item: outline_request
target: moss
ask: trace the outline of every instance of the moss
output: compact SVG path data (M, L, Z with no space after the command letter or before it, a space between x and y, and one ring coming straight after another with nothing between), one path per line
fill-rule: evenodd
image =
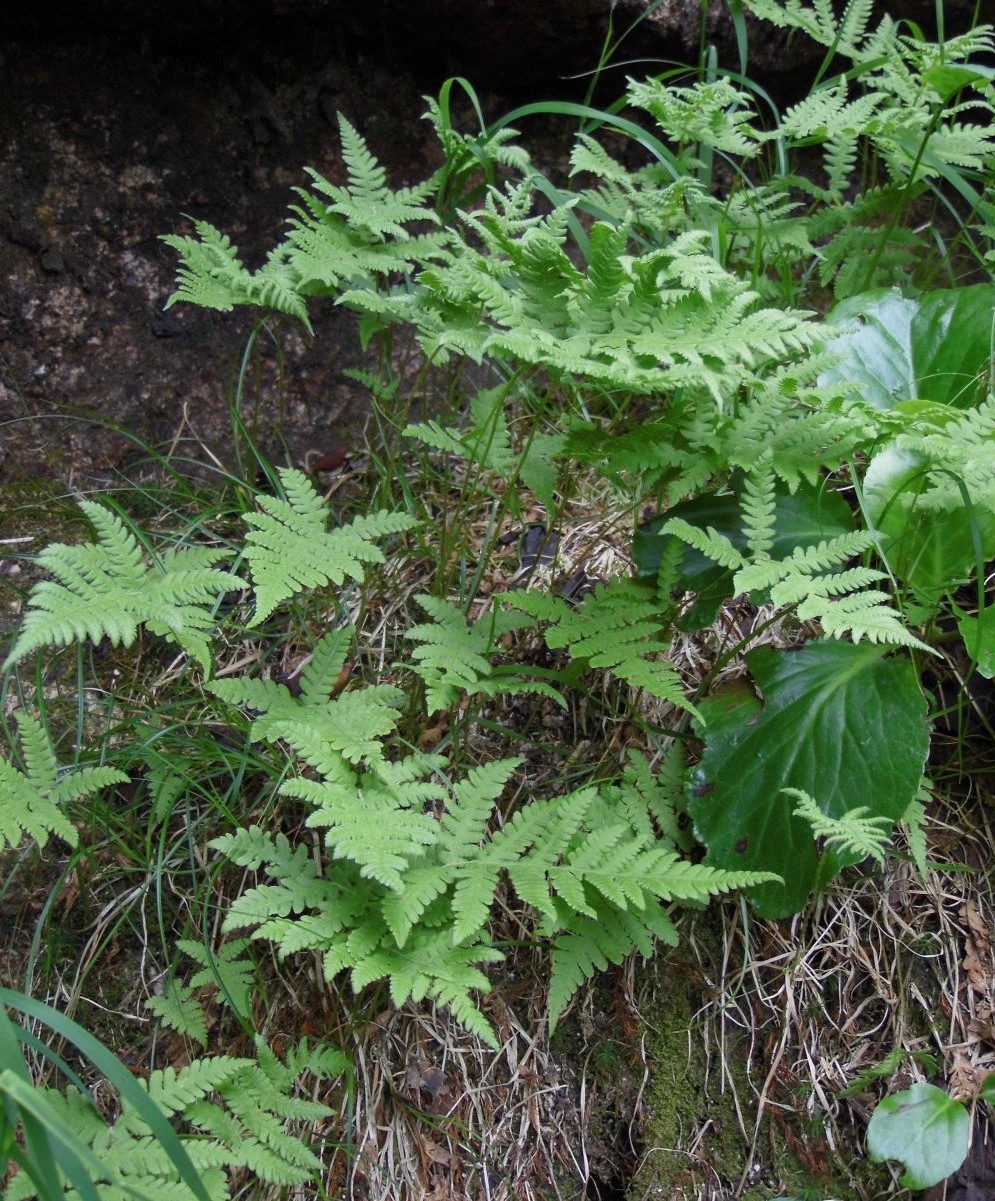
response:
M0 638L10 633L18 622L24 597L41 574L25 557L36 554L52 541L78 541L86 527L82 515L63 487L49 480L34 478L0 482L0 608Z
M696 1195L702 1187L714 1183L717 1174L724 1183L738 1182L748 1149L744 1144L731 1095L718 1090L717 1081L709 1079L708 1059L702 1035L695 1023L688 975L677 960L671 960L665 965L653 1004L641 1012L647 1028L646 1052L650 1065L650 1078L645 1097L647 1113L643 1134L644 1159L628 1193L631 1197L667 1199Z
M806 1112L806 1096L798 1093L796 1108L777 1081L777 1105L767 1108L757 1141L752 1169L741 1194L738 1190L750 1157L759 1081L751 1078L747 1066L747 1036L726 1039L721 1049L713 1045L710 1063L701 1005L708 1003L695 983L694 967L677 952L659 967L655 996L641 1005L650 1075L646 1089L641 1162L626 1195L634 1201L680 1201L692 1197L740 1197L742 1201L765 1201L783 1197L809 1201L846 1197L870 1201L890 1195L890 1173L864 1159L861 1148L831 1150L823 1124ZM709 936L699 928L695 934L700 942Z

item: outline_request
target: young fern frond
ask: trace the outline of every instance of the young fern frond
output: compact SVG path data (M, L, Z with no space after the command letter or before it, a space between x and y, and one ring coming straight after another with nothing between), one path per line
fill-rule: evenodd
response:
M389 686L371 686L330 697L325 687L331 667L339 661L341 636L339 631L331 631L319 642L311 667L318 666L302 687L300 697L293 697L286 685L243 677L212 681L207 689L231 704L247 706L258 713L250 728L250 737L262 741L287 741L307 763L326 774L341 779L350 779L350 764L379 763L383 756L382 739L394 731L406 698L401 691Z
M38 720L23 710L14 714L21 741L26 771L21 773L8 759L0 759L0 852L7 846L15 850L26 835L43 848L52 833L73 847L78 845L78 832L63 810L68 801L89 797L104 788L129 781L123 772L107 767L78 768L61 775L48 733Z
M883 867L885 851L889 843L893 819L886 817L867 817L868 807L862 806L848 811L837 819L823 812L814 797L803 790L787 787L780 790L798 801L793 813L809 822L815 837L823 839L827 845L840 854L853 857L855 861L870 857Z
M207 634L216 622L212 610L225 593L245 586L238 577L213 567L216 562L232 557L229 551L204 547L168 552L147 565L139 541L114 512L93 501L78 502L98 534L97 543L73 546L53 543L38 555L38 563L57 579L39 582L29 595L28 608L4 669L41 647L65 645L88 638L97 643L105 636L112 645L132 646L141 625L179 645L209 673L212 662Z
M383 564L384 556L373 541L414 528L418 522L404 514L385 511L369 514L332 530L327 530L327 511L319 494L305 475L296 469L280 468L279 475L288 499L260 495L256 500L262 511L245 513L245 522L251 527L246 536L246 555L253 579L257 608L249 626L259 625L281 603L303 589L342 583L348 578L362 583L367 564Z
M162 992L149 997L144 1003L146 1009L161 1021L163 1025L175 1031L195 1044L202 1050L206 1049L208 1040L207 1019L202 1005L195 995L192 985L186 985L175 979L168 979L164 984Z

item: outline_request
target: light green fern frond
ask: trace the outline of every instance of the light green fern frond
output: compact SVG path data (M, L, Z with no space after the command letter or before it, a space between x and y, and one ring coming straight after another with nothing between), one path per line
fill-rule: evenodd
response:
M775 515L776 511L775 478L771 465L772 456L768 453L761 457L746 477L741 498L742 524L749 552L755 559L762 560L769 557L775 541Z
M347 169L348 183L343 187L330 184L314 170L310 171L315 188L331 200L328 210L345 219L349 227L381 240L388 234L403 241L411 235L405 227L410 222L439 223L439 217L425 202L435 187L430 180L420 186L393 191L387 186L385 169L370 151L365 140L340 112L338 118L343 158Z
M269 307L296 317L308 324L307 312L303 300L281 275L280 262L276 260L254 275L241 264L237 247L233 246L229 238L206 221L193 221L196 237L165 235L160 239L180 254L182 265L177 274L178 289L169 297L166 308L182 301L226 312L238 305Z
M256 610L250 626L258 625L282 602L303 589L343 583L346 578L362 582L367 564L384 563L384 555L374 544L374 540L413 528L418 522L404 514L385 512L371 514L329 531L327 527L328 514L320 496L304 473L290 468L280 468L279 475L288 499L266 496L258 497L259 512L245 513L245 522L251 527L246 536L246 552L254 583Z
M38 720L23 710L15 714L27 772L21 773L8 759L0 759L0 851L7 845L15 849L26 835L43 847L52 832L75 848L78 842L77 830L63 810L67 802L89 796L110 785L128 782L128 775L108 767L77 768L61 775L48 733Z
M173 979L166 981L163 991L146 999L144 1006L166 1026L189 1039L202 1049L206 1048L208 1035L206 1017L200 1001L195 997L193 988Z
M518 592L505 594L503 602L549 623L544 634L548 647L568 649L572 658L586 661L591 667L608 669L617 678L656 697L693 712L694 706L685 693L679 675L665 656L669 651L669 644L661 634L669 602L656 599L655 592L631 580L617 578L606 586L599 586L574 608L561 598L537 592Z
M722 566L736 569L742 567L745 561L744 557L728 537L710 526L703 530L681 518L669 518L662 528L662 533L671 534Z
M764 139L764 135L748 124L754 115L750 94L724 79L696 83L688 87L669 86L653 77L643 82L629 81L627 96L630 103L650 113L666 134L680 145L701 143L716 150L746 158L757 153Z
M793 813L809 822L815 836L840 853L858 860L870 857L882 866L894 821L887 817L867 817L868 807L862 806L848 811L837 819L823 812L814 797L801 789L783 787L782 792L798 801Z
M4 669L40 647L65 645L88 638L95 642L105 637L114 645L132 646L141 624L183 647L209 673L211 662L207 633L216 622L212 611L224 593L244 587L240 578L211 566L231 556L229 551L203 547L171 552L146 565L139 541L116 514L97 502L81 501L80 506L98 533L97 543L74 546L53 543L38 555L38 563L59 581L42 580L31 592L26 613Z
M669 945L677 945L677 933L673 923L663 907L657 906L641 911L619 910L602 901L597 907L594 917L579 915L568 917L565 929L554 939L547 1005L549 1030L554 1031L571 998L580 986L597 972L606 970L609 964L621 964L634 949L650 958L657 938Z
M417 644L412 652L415 662L411 668L425 681L427 712L450 708L462 695L472 695L493 671L489 657L499 636L529 624L526 618L496 609L483 615L471 625L460 610L449 601L425 594L414 598L433 621L410 627L404 637Z
M837 49L843 54L858 61L862 61L862 45L872 13L872 0L850 0L841 17L837 17L831 0L747 0L747 6L751 12L776 26L800 29L818 44Z

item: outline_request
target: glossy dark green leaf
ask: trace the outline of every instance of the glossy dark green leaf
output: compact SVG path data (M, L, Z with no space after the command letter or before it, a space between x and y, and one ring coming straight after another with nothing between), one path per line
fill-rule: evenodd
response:
M919 1083L902 1092L886 1098L879 1103L870 1120L866 1137L868 1156L873 1161L896 1160L906 1167L900 1182L904 1189L924 1190L944 1180L959 1168L968 1153L970 1118L965 1107L931 1084Z
M871 460L864 477L863 494L865 511L869 520L881 537L881 545L890 567L898 579L914 588L922 599L934 605L947 593L968 580L979 566L975 536L985 558L995 552L995 515L975 507L970 515L962 506L945 513L924 511L916 506L916 500L929 483L928 468L921 458L891 443Z
M737 497L731 494L702 496L682 503L642 524L634 535L632 549L637 578L655 582L663 553L673 535L659 533L662 526L669 518L679 517L702 529L710 526L726 536L740 549L745 549L745 538L741 531L741 519ZM680 629L690 631L706 628L713 622L723 601L732 596L733 571L718 565L695 549L685 544L677 582L681 590L693 594L693 604L683 612L677 624Z
M853 529L852 514L843 498L833 491L802 485L792 494L779 487L776 497L775 538L771 553L777 558L788 557L795 548L813 545ZM746 540L741 531L741 517L737 495L702 496L681 504L641 525L634 536L632 551L638 579L656 580L664 548L673 536L659 532L664 523L672 517L679 517L704 530L710 526L730 539L738 549L745 550ZM681 615L677 625L684 631L703 629L713 622L722 602L733 595L733 571L718 565L693 548L685 545L679 575L679 588L694 595L694 604Z
M978 401L980 383L986 377L991 358L993 312L995 308L995 285L981 284L970 287L934 291L920 300L907 299L895 290L876 290L853 296L834 308L827 317L827 324L853 326L832 343L830 350L839 360L820 377L820 383L858 384L860 398L877 409L891 409L896 403L916 398L967 409Z
M780 791L787 786L810 792L825 813L837 818L862 805L869 815L899 819L918 790L928 747L926 705L911 660L882 646L825 641L789 653L763 647L745 657L758 692L744 681L702 702L704 754L690 777L688 807L699 839L707 849L707 862L718 867L776 872L785 883L763 885L748 894L761 917L784 917L801 909L812 891L825 883L848 861L840 854L818 852L809 824L793 814L796 801Z

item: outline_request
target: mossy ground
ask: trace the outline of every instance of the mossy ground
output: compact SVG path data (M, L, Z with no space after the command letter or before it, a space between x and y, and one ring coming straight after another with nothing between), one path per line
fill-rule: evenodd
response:
M651 965L652 982L639 1001L640 1024L648 1071L639 1137L641 1157L626 1192L626 1201L732 1201L768 1201L777 1197L805 1201L895 1196L888 1170L867 1162L859 1147L834 1149L817 1109L808 1117L808 1088L785 1073L766 1080L768 1061L758 1045L758 1031L734 1028L722 1020L723 999L705 977L720 966L715 913L696 915L686 936L688 942ZM690 945L697 945L698 957L691 956Z

